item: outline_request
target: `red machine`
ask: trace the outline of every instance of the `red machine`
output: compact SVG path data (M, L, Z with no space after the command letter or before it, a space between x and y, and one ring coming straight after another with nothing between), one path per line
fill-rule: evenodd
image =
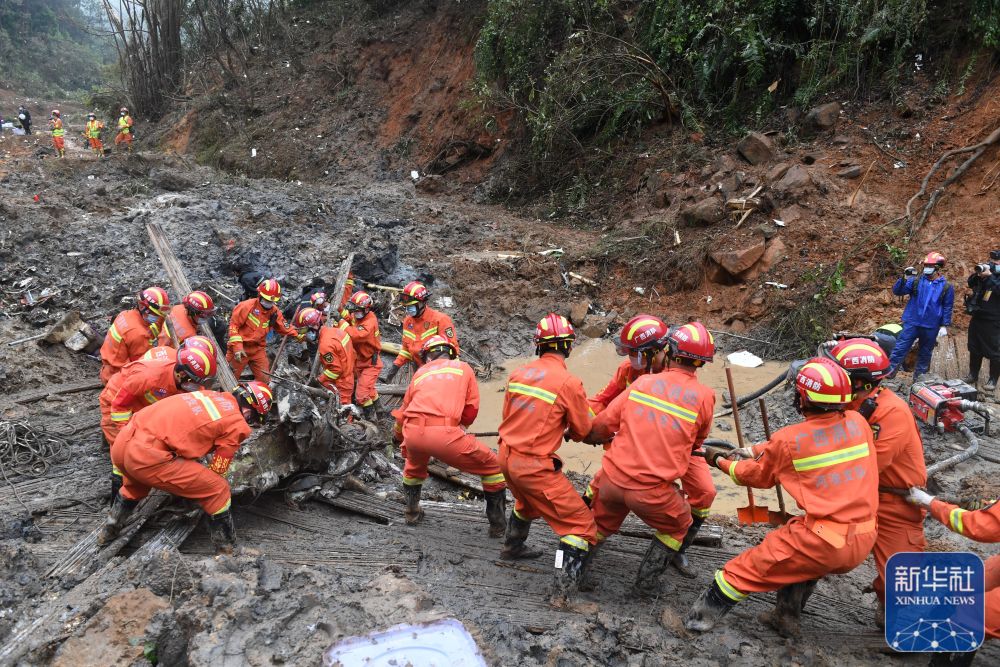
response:
M909 404L912 412L919 421L935 427L940 431L955 431L958 424L965 420L964 411L970 409L978 396L977 389L960 380L917 382L910 387Z

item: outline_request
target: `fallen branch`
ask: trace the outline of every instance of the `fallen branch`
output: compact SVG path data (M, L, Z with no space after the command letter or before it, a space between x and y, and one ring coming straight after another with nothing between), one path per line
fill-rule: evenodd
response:
M849 202L849 207L853 207L856 201L857 197L864 185L873 167L875 166L876 162L874 159L871 164L865 173L862 179L857 188L852 195Z

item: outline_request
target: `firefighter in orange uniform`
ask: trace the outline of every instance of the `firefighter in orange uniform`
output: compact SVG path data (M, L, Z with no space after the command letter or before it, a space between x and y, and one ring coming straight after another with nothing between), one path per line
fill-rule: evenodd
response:
M881 379L888 373L889 358L878 344L868 339L857 338L841 341L829 350L829 356L851 376L854 399L849 407L862 415L872 428L879 474L878 530L874 548L876 575L872 585L880 603L875 617L879 625L884 627L885 583L885 564L892 555L899 552L923 552L926 547L923 525L924 511L905 501L903 494L911 487L926 486L927 478L922 442L913 416L906 402L887 388L880 386Z
M186 348L201 350L213 358L217 360L216 347L214 342L207 337L198 335L185 339L177 348L167 345L159 345L152 348L143 355L142 360L169 360L176 363L179 351Z
M614 440L614 444L604 455L601 468L588 488L598 532L598 545L617 532L630 510L656 531L639 569L634 588L640 595L656 595L659 591L659 577L681 550L692 543L700 525L677 485L694 459L692 451L699 449L711 430L715 400L714 391L698 382L696 369L714 358L714 340L701 323L691 323L669 330L661 320L643 315L631 334L632 345L642 350L647 358L669 348L666 370L640 376L596 418L586 442L598 444Z
M300 333L293 327L289 327L277 306L281 296L281 287L275 279L265 279L258 286L258 298L245 300L235 307L230 317L228 348L226 357L237 380L249 362L255 380L266 383L269 378L270 366L266 351L266 339L272 323L277 333L284 336L291 335L298 337Z
M65 131L63 122L61 118L61 114L59 110L52 110L49 123L51 130L51 134L54 148L59 158L65 158Z
M195 348L178 350L176 360L137 360L128 364L110 380L100 394L101 427L109 446L113 446L116 437L137 412L169 396L182 392L195 391L210 383L217 370L217 362L214 356ZM121 471L112 468L112 500L121 486Z
M109 516L98 537L98 543L103 545L115 538L138 503L154 488L197 502L208 516L212 541L219 553L232 553L235 543L235 533L230 509L231 501L230 487L224 476L240 445L250 433L250 425L262 425L271 406L272 394L265 384L254 382L240 384L232 393L198 391L170 396L137 414L118 436L112 449L112 462L123 474L123 485L111 508ZM204 465L198 460L211 453L210 465Z
M537 325L534 338L538 359L512 372L507 385L499 430L499 464L516 503L509 518L501 559L533 558L542 554L525 546L532 520L542 517L561 539L557 562L556 589L568 592L579 583L583 569L590 555L590 546L597 543L597 530L592 513L561 470L563 461L555 453L562 443L564 432L572 439L581 440L590 433L591 423L586 397L581 380L566 369L566 358L570 355L575 337L573 327L565 317L553 313L546 316Z
M376 419L375 401L379 398L375 386L383 367L380 354L381 348L381 337L378 319L373 310L373 301L370 295L362 290L352 295L346 306L349 315L348 319L349 325L346 329L351 338L356 356L354 370L355 392L355 403L362 408L365 418L369 420Z
M95 113L89 113L87 122L85 126L85 130L84 137L87 138L90 147L100 159L104 157L103 145L101 139L101 132L104 127L104 123L97 120Z
M405 514L406 524L417 524L425 516L420 506L421 488L428 476L427 462L433 457L460 470L480 477L485 498L490 537L503 537L506 527L505 481L494 452L463 429L474 422L479 410L479 392L474 372L468 364L459 360L455 346L443 336L432 336L425 343L421 353L422 366L417 370L405 394L402 406L392 413L395 418L394 440L402 445L401 450L406 461L403 473L403 487L407 502Z
M137 304L135 309L120 312L115 318L100 350L102 365L100 379L106 385L113 375L119 372L125 364L142 358L145 353L157 344L164 315L169 304L169 298L165 290L159 287L151 287L141 291L137 298Z
M449 316L433 309L426 305L430 297L430 293L422 283L415 281L406 284L400 296L406 313L402 325L402 349L394 361L394 365L386 379L391 380L402 366L411 362L417 366L421 366L420 353L423 345L431 336L440 335L448 339L459 352L459 343L453 322Z
M767 534L763 541L727 562L689 612L684 624L689 630L706 631L748 594L778 590L775 610L761 615L760 619L784 636L798 635L800 614L820 577L848 572L863 562L874 546L878 503L878 475L874 435L862 415L846 409L852 400L851 381L845 370L829 359L816 357L805 363L795 377L795 404L806 420L780 429L761 448L758 459L731 461L729 450L708 446L704 448L707 461L729 475L736 484L768 489L779 482L805 512Z
M163 330L159 340L162 345L171 345L175 339L178 345L189 338L198 335L198 327L202 324L207 324L215 312L214 302L208 294L202 291L194 291L182 298L182 303L176 305L171 308L165 319Z
M316 379L321 386L338 394L340 405L351 404L354 388L354 377L355 355L354 348L346 328L346 322L342 321L336 326L323 326L323 315L315 308L304 308L297 314L295 324L305 332L305 337L309 342L318 341L317 352L319 356L321 369Z
M934 518L952 531L973 540L985 543L1000 543L1000 504L995 500L987 501L981 509L969 510L942 501L918 488L914 487L909 490L908 500L912 503L927 508ZM1000 555L994 555L985 560L985 629L987 638L1000 639Z

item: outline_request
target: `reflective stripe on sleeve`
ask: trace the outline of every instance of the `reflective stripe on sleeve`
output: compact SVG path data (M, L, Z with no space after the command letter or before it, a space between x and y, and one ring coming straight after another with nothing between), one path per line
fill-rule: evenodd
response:
M218 409L218 408L211 399L200 391L190 393L192 397L193 397L201 403L213 421L217 420L221 418L221 414Z
M548 404L554 404L557 399L557 394L537 387L520 383L511 382L508 386L508 391L515 394L519 394L539 399Z

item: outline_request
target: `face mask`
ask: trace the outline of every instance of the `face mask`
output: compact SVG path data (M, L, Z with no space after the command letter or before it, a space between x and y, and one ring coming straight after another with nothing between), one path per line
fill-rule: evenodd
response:
M159 321L160 317L154 313L150 312L146 312L143 316L143 318L146 322L150 324L154 324Z
M635 356L629 355L629 359L630 365L634 370L643 370L645 367L644 358L640 355Z
M180 385L181 390L185 392L192 392L200 390L201 386L199 383L192 381L183 381Z
M924 267L923 270L923 274L928 276L933 274L936 270L936 268L934 267Z
M418 313L418 306L414 305L404 307L406 315L413 317L416 317Z
M314 331L308 331L305 336L306 340L310 342L314 342L316 340L317 336L316 332Z
M260 300L260 304L262 309L266 310L270 310L274 305L272 302L264 300Z

